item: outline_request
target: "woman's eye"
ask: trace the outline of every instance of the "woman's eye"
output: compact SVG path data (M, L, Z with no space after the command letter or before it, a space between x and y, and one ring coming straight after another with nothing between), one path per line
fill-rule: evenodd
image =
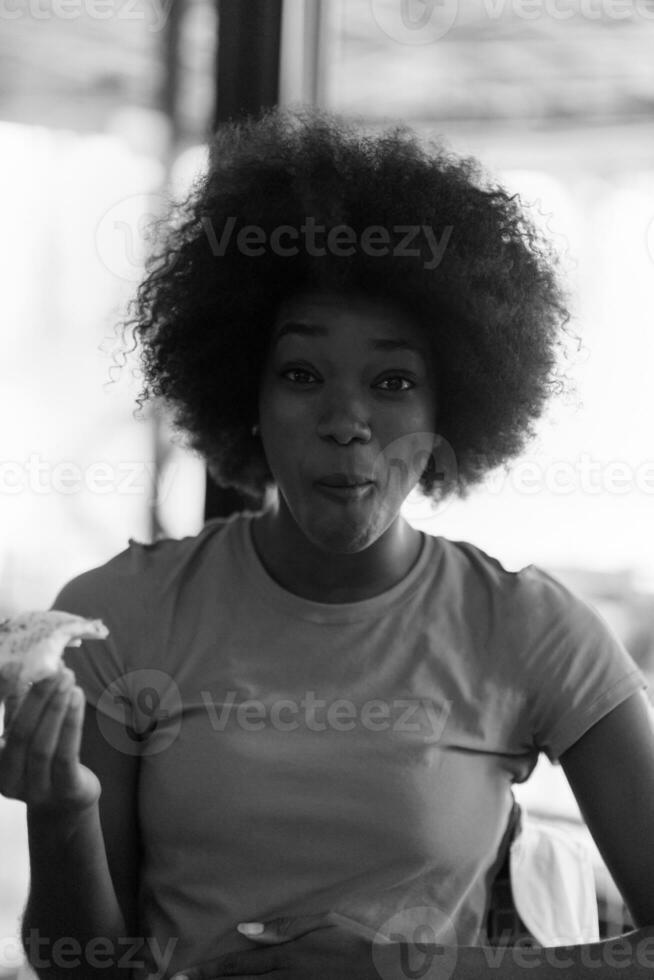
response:
M383 379L379 384L383 384L390 381L391 382L397 381L406 383L406 384L410 385L410 388L406 388L401 389L396 387L389 390L396 391L404 391L409 390L414 387L414 382L402 376L394 376Z
M315 379L315 375L311 372L305 369L299 368L290 368L280 373L283 378L293 375L296 377L289 377L289 380L298 384L306 384L310 382L306 379ZM385 378L378 384L381 385L391 382L398 382L406 387L394 386L385 390L392 392L398 392L410 390L415 386L414 382L403 376L398 375Z
M296 368L291 368L282 372L282 377L292 374L298 375L303 375L307 377L314 377L311 373L304 369ZM297 383L306 383L301 381Z

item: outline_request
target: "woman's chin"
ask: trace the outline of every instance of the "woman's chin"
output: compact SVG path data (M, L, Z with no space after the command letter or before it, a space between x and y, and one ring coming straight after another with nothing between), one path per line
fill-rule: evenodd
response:
M378 529L370 520L357 519L354 517L326 518L324 513L319 519L305 521L300 526L308 540L317 547L327 552L342 555L359 553L371 545L382 534L382 529Z

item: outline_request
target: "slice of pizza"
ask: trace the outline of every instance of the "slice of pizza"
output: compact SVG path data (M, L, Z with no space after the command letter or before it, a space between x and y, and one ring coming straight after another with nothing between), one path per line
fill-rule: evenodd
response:
M67 646L80 646L83 639L103 639L109 635L109 630L100 619L93 620L61 611L51 610L26 612L0 622L0 673L23 686L40 680L57 672L61 664L64 650Z

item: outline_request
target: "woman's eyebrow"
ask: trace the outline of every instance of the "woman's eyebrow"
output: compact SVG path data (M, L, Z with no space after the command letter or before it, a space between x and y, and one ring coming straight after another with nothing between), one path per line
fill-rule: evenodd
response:
M323 326L290 321L281 326L275 338L277 344L283 336L291 335L306 336L327 336L329 331ZM424 349L403 339L387 338L374 338L369 342L372 348L378 350L394 351L399 350L408 350L423 355Z

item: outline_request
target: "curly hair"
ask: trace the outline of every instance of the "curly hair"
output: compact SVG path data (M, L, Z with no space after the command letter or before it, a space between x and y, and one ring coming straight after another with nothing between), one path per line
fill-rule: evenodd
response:
M137 403L156 397L170 410L173 429L186 435L188 448L202 455L215 482L260 499L273 481L260 441L252 435L269 333L280 303L291 295L313 289L359 293L389 303L415 317L429 338L437 368L438 429L456 459L456 476L450 491L463 497L493 469L521 453L550 394L566 388L557 369L557 355L569 318L553 249L528 218L518 198L486 180L476 159L456 156L432 140L427 147L410 128L398 124L378 135L367 134L361 124L315 108L266 110L254 118L221 126L210 139L208 168L168 220L162 246L150 258L122 329L133 328L145 381ZM326 230L346 226L360 237L367 229L385 228L390 248L338 250L297 247L293 250L260 246L283 227L304 228L309 220ZM429 226L445 247L435 268L422 234L410 253L400 247L406 228ZM443 498L434 467L427 467L419 482L424 495Z

